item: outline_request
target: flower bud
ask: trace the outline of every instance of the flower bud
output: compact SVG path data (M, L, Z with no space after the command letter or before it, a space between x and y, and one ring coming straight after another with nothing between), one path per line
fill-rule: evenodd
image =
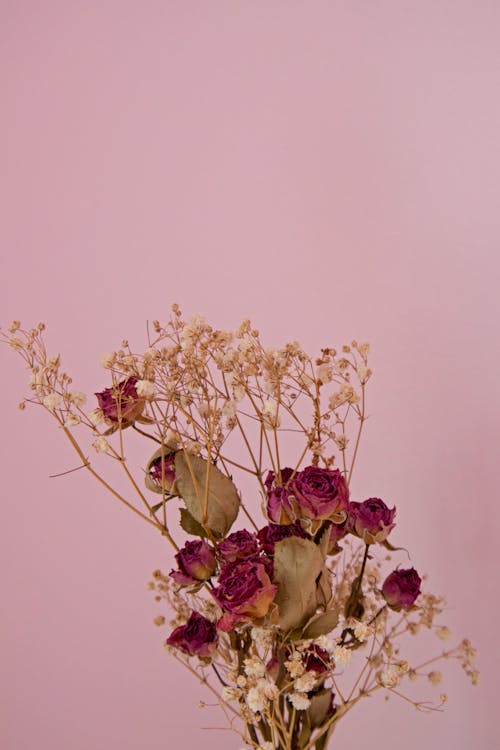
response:
M184 585L189 585L207 580L215 573L216 565L215 552L205 540L187 541L185 545L175 556L178 567L178 571L171 571L169 575L177 583Z
M409 569L396 569L385 580L382 587L382 593L388 606L395 611L405 610L411 608L420 593L421 578L413 567Z

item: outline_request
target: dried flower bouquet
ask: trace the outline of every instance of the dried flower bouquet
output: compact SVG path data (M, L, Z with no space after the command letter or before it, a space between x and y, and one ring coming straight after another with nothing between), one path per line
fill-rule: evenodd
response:
M84 394L75 390L58 357L47 356L42 325L26 331L15 321L2 339L24 358L31 374L31 395L22 402L40 405L55 419L86 469L120 502L163 535L175 549L176 568L166 575L157 569L149 586L174 611L165 647L214 694L230 725L247 746L263 750L324 750L339 720L363 698L381 690L401 697L422 710L439 710L446 699L444 692L433 702L415 700L410 683L424 676L435 687L442 681L436 664L443 659L456 658L475 684L474 650L467 639L418 663L404 657L404 638L428 630L444 641L451 637L447 627L436 622L445 600L421 589L422 579L414 568L388 563L397 550L388 540L395 526L396 509L379 498L351 500L350 488L365 418L365 391L372 372L368 365L369 345L355 341L339 350L326 348L313 360L295 341L277 349L267 349L247 319L234 333L214 329L199 315L186 322L176 304L165 327L155 320L145 353L136 355L126 341L101 361L110 378L110 386L95 394L98 406L88 414ZM141 467L131 467L124 446L131 435L142 440L145 459ZM112 478L108 479L87 457L88 442L109 460ZM180 547L172 530L180 525L189 538ZM127 494L115 484L119 474L130 482ZM232 532L233 524L243 517L247 527ZM258 499L264 519L254 517ZM160 614L154 621L164 627L167 618Z

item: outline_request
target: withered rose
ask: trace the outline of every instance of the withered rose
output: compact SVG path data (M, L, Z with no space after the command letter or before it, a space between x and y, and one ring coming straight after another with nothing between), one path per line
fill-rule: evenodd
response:
M136 388L136 384L138 379L134 376L130 376L116 385L95 394L100 408L105 419L115 425L127 426L140 416L144 408L145 403L144 399L139 397Z
M218 642L218 637L216 625L197 612L193 611L190 616L186 624L175 629L166 641L167 644L176 648L190 656L198 656L204 658L209 658L213 656L217 648Z
M279 525L285 525L293 523L297 516L293 503L292 493L288 486L289 480L293 473L292 468L285 468L281 470L280 481L278 481L274 472L270 471L267 476L265 482L267 498L267 514L270 520Z
M221 572L219 579L219 586L211 592L214 598L224 612L217 625L218 629L228 632L239 622L248 619L258 619L264 617L268 612L277 591L277 586L272 584L265 565L262 561L254 561L249 560L228 564Z
M315 520L323 520L330 519L341 521L346 517L349 503L349 491L344 477L338 469L332 470L314 466L310 466L296 473L289 483L289 487L295 498L300 516Z
M421 579L414 567L409 569L396 569L385 580L382 587L382 593L388 606L392 609L398 611L412 607L420 592Z
M260 529L257 535L263 549L267 554L272 556L274 553L274 548L275 544L283 539L293 536L297 536L305 539L309 536L301 526L299 521L295 521L294 523L286 525L281 525L272 523Z
M185 545L175 556L178 567L177 571L171 571L169 575L177 583L184 585L189 585L209 579L215 573L216 567L215 553L212 547L204 540L197 540L195 541L188 541Z
M259 552L259 547L256 534L252 533L245 529L230 534L222 541L217 546L218 553L226 563L251 558L257 556Z
M167 493L171 493L173 489L175 481L175 452L173 452L163 456L163 462L161 454L155 458L150 462L148 472L149 476L159 490L163 490Z
M373 544L377 542L383 542L388 536L390 532L395 526L393 522L396 511L395 506L391 509L379 498L370 498L362 502L351 502L349 508L349 528L352 533L360 537L368 544Z

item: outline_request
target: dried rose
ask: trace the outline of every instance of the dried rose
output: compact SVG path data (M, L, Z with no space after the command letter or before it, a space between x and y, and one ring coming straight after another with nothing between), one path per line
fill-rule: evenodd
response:
M299 472L290 480L289 485L297 503L300 516L315 520L328 519L343 521L347 516L347 511L349 503L349 491L344 477L338 469L332 470L314 466L310 466Z
M147 477L150 481L145 481L148 488L158 492L165 492L169 494L173 493L176 476L175 471L175 452L164 454L162 459L161 448L150 461L147 468Z
M329 653L318 645L313 643L309 647L307 651L305 652L304 665L307 671L316 671L319 675L331 670L331 662Z
M254 557L259 554L259 546L257 540L256 534L252 533L245 529L232 533L217 545L217 551L220 556L226 563L230 562L234 562Z
M294 523L286 525L281 525L272 523L260 529L257 535L263 549L267 554L272 556L274 553L274 548L275 544L285 538L293 536L304 538L308 538L308 535L301 526L299 521L295 521Z
M145 403L144 399L139 397L136 389L137 377L131 376L110 388L107 388L100 392L95 393L99 406L105 419L114 426L120 425L124 427L129 425L142 414Z
M288 482L293 473L292 468L285 468L281 470L280 482L276 483L276 476L274 472L270 471L267 476L265 482L267 497L267 514L270 520L277 524L284 525L293 523L297 516L296 510L293 504L292 492L288 487Z
M395 525L393 521L396 511L394 506L391 510L380 498L370 498L362 502L351 502L349 508L349 528L352 533L360 537L368 544L385 541L389 534Z
M216 625L197 612L193 611L190 616L188 622L184 625L177 628L172 632L166 642L169 646L173 646L189 656L198 656L204 658L209 658L213 656L217 648L218 640Z
M382 587L382 593L388 606L393 610L398 611L412 607L420 592L421 579L414 567L409 569L396 569L385 580Z
M169 575L177 583L184 585L188 585L207 580L215 573L216 567L215 553L212 547L204 540L197 540L195 541L188 541L185 545L175 556L178 567L177 571L171 571Z
M265 565L262 561L252 561L248 560L235 563L231 563L223 569L219 578L219 586L211 592L214 598L224 612L217 625L219 629L227 632L242 620L262 618L267 614L277 591L277 586L272 584Z

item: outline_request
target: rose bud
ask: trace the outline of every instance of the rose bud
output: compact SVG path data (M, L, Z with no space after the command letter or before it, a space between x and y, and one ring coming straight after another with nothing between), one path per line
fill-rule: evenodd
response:
M188 585L207 580L215 573L216 567L216 560L214 551L205 540L197 540L195 541L188 541L185 545L175 556L178 567L177 571L171 571L169 575L177 583L184 585Z
M297 515L296 511L293 505L293 497L288 485L289 480L293 473L292 468L285 468L280 471L281 477L281 483L276 485L276 476L273 471L268 472L265 482L267 497L267 512L268 518L276 524L285 525L290 524L296 519Z
M163 461L162 458L162 452L160 448L149 462L146 471L146 486L151 490L161 493L173 494L175 481L176 477L175 472L175 452L163 453Z
M289 537L295 536L307 539L308 535L301 526L299 521L295 521L294 523L286 525L281 525L272 523L260 529L257 535L263 549L267 554L272 556L274 553L274 547L277 542Z
M218 640L218 636L215 624L197 612L193 611L190 616L186 624L175 629L167 639L166 644L174 647L186 654L190 656L198 656L204 658L209 658L213 656L217 648Z
M277 591L277 586L272 584L263 562L246 560L236 563L230 563L221 573L219 580L219 586L211 592L215 600L225 612L217 624L218 629L228 632L240 621L254 618L258 619L264 617L268 612Z
M382 587L382 593L388 606L393 610L398 611L412 607L420 592L421 579L414 567L409 569L396 569L385 580Z
M380 498L370 498L362 502L351 502L349 508L349 518L348 522L350 531L361 538L368 544L372 544L385 541L391 530L396 526L393 522L396 511L395 507L390 510Z
M347 516L347 511L349 503L349 491L344 477L338 469L332 470L313 466L309 466L302 471L298 472L288 485L296 500L301 517L305 517L314 520L323 520L330 519L342 522Z
M329 544L327 554L336 554L340 552L342 548L337 543L349 533L349 529L348 520L347 520L340 524L331 523L330 527L330 531Z
M217 551L221 558L227 563L254 557L259 554L259 546L257 541L256 534L251 533L245 529L239 531L233 532L217 545Z
M139 397L136 389L137 377L131 376L112 387L104 389L102 392L95 393L100 408L104 418L114 426L122 425L122 428L130 425L141 415L145 404L145 400Z
M320 675L330 670L331 666L330 655L326 650L313 643L305 653L304 664L306 671L315 671Z

